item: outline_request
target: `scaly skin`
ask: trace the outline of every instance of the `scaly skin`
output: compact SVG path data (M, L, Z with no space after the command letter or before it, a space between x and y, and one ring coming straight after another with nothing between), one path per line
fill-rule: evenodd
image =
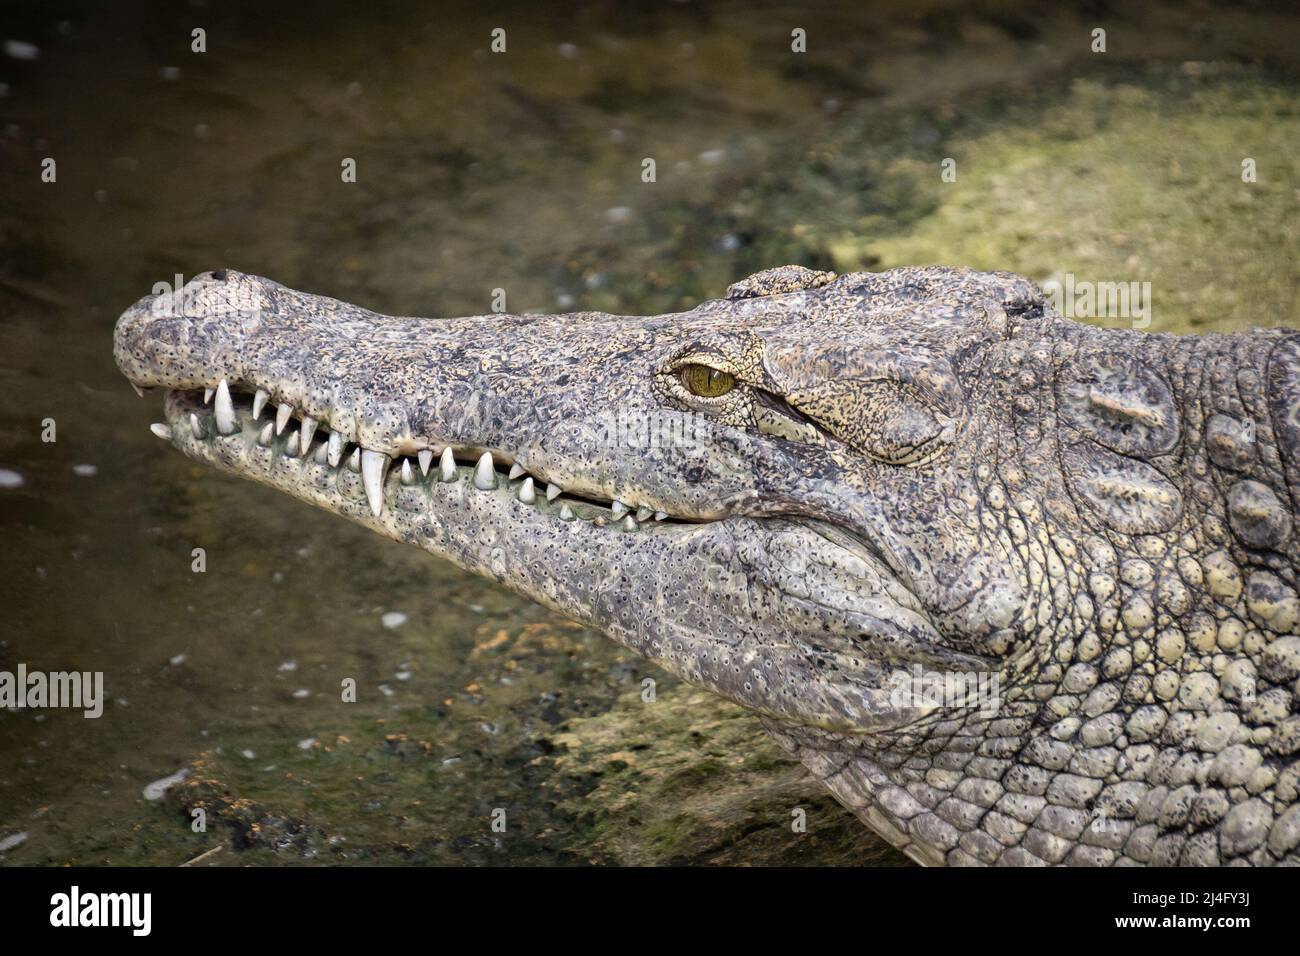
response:
M230 271L200 275L179 294L141 299L116 325L115 359L134 385L167 388L165 437L190 457L273 486L446 558L604 632L668 670L757 711L772 734L867 824L921 863L1102 865L1300 862L1300 621L1295 514L1300 504L1300 332L1282 329L1197 338L1092 328L1061 318L1032 284L1012 274L931 268L839 276L787 266L759 274L685 313L649 317L496 315L452 320L392 318ZM255 389L292 408L281 435L249 411ZM712 398L693 392L688 364L730 374L735 385ZM935 693L931 675L970 682L982 695ZM366 462L331 466L360 444ZM304 456L299 435L319 423ZM195 390L217 388L211 407Z

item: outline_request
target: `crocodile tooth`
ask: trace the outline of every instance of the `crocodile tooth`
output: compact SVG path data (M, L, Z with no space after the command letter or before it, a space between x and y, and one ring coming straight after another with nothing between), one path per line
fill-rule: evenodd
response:
M415 483L415 476L414 471L411 466L409 458L403 458L400 474L400 480L403 485L411 485Z
M170 426L164 423L152 423L150 427L151 432L160 438L170 441L172 436L172 431Z
M548 482L546 490L546 498L548 502L554 501L559 495L563 494L563 489L559 486L553 483Z
M366 449L361 452L361 465L364 487L372 512L378 518L383 510L383 486L385 474L389 461L388 456L380 452Z
M444 449L441 455L439 463L440 473L440 481L445 483L455 481L457 477L456 463L450 445Z
M310 416L304 415L300 429L301 435L301 444L304 452L309 448L315 433L318 426L318 421Z
M661 511L657 511L654 515L654 521L661 521L665 520L669 515L665 512Z
M536 498L533 479L530 477L526 477L520 486L518 492L518 498L522 503L531 504L535 502Z
M427 476L433 460L433 451L430 449L423 449L418 452L418 459L420 470L423 476Z
M636 516L636 520L639 522L643 522L647 520L652 516L653 512L649 507L642 506L637 509Z
M260 388L255 391L252 406L252 416L254 420L258 419L270 398L269 393L265 390Z
M313 459L316 464L323 465L327 464L328 458L328 453L327 444L323 443L318 445L314 454Z
M300 433L297 431L293 431L290 436L287 442L284 454L288 457L297 457L300 450Z
M347 467L354 472L359 472L361 467L361 450L359 446L354 449L347 462Z
M143 389L137 385L133 382L128 382L139 397L143 398L145 394Z
M346 443L342 433L337 431L332 431L329 436L327 447L327 460L330 467L337 468L341 460L344 447Z
M473 477L473 485L480 490L491 490L497 488L497 483L491 451L483 453L476 465Z
M206 405L212 400L214 393L214 388L205 388L204 391L203 403Z
M202 426L198 417L195 413L190 413L190 425L193 436L198 439L202 439L204 436Z
M216 390L214 407L217 430L221 435L228 435L236 431L234 409L226 379L222 378Z
M635 519L630 513L623 518L622 526L625 531L631 532L639 529L639 525Z
M264 446L269 446L273 439L273 423L267 422L262 429L258 438L259 443Z
M572 521L576 517L571 507L566 503L561 506L559 514L560 519L566 521Z
M277 410L275 428L277 435L282 433L288 422L293 411L293 406L286 403L279 403Z
M592 521L593 525L599 527L604 527L608 522L606 518L602 515L597 515Z
M517 462L511 465L508 478L514 480L525 474L525 469Z
M617 520L623 516L628 510L627 506L616 498L612 503L610 508L613 518Z

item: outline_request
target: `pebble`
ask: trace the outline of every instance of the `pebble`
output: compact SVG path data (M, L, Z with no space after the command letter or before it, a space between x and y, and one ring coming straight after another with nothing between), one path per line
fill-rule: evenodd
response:
M409 619L405 613L398 611L391 611L383 614L381 620L384 627L390 629L395 629L403 625Z
M150 801L156 801L162 798L167 791L188 777L190 769L184 768L176 772L147 784L142 791L143 798Z
M7 56L15 60L32 61L38 59L40 52L39 46L23 41L8 39L4 43L4 51Z

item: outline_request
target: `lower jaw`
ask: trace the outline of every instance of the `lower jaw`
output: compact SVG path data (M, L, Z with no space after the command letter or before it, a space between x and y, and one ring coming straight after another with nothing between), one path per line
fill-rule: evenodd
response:
M550 502L539 492L530 503L519 500L520 481L497 472L494 489L476 487L473 465L458 462L453 480L443 481L436 462L426 475L415 468L411 484L404 483L399 468L390 469L383 486L384 507L379 515L372 513L361 474L343 461L335 468L317 458L323 439L316 436L306 454L287 454L291 438L289 429L262 444L267 419L253 419L249 408L237 408L234 431L224 435L217 432L215 417L198 393L169 391L164 404L169 442L186 456L221 471L268 485L293 497L349 519L394 540L416 545L470 572L496 580L517 593L582 622L605 628L597 606L598 590L591 582L596 568L604 575L621 560L658 564L660 554L673 549L672 539L708 532L710 526L667 521L635 526L632 532L597 505L558 499ZM559 517L567 504L572 518Z
M319 452L325 438L318 434L305 453L290 454L290 430L263 442L267 419L254 419L249 408L237 408L233 431L222 435L200 393L169 391L164 404L170 443L190 458L236 476L265 484L399 541L414 544L470 572L487 577L540 604L602 630L633 651L685 679L776 718L842 732L873 732L883 728L876 719L846 722L800 711L799 701L767 702L710 680L708 661L741 653L735 640L721 635L720 622L743 619L748 610L745 592L719 591L709 579L742 573L730 563L736 534L756 520L743 518L701 523L611 520L609 509L587 502L535 495L532 501L519 500L522 483L498 472L494 489L476 487L473 464L458 461L454 478L444 481L436 465L426 475L415 469L408 484L397 467L389 470L383 489L384 507L378 516L372 512L360 473L343 462L332 468ZM723 562L686 578L681 600L686 608L660 606L659 583L681 577L683 562L704 560L709 554Z
M527 503L518 498L523 481L496 474L496 488L482 489L474 483L474 465L458 462L453 480L443 481L436 463L425 476L416 469L411 484L403 483L399 469L390 469L384 484L384 508L375 516L368 501L361 474L342 462L336 468L316 460L322 437L315 437L306 455L288 454L289 430L262 444L267 419L253 419L250 408L237 406L233 431L220 435L212 410L196 392L168 391L165 401L166 438L188 457L223 472L264 484L398 541L413 544L472 573L495 580L518 594L604 632L640 655L697 684L701 681L680 663L686 657L656 651L655 615L637 604L626 581L655 581L684 554L698 547L709 551L721 523L651 522L643 525L610 519L608 508L562 497L548 503L543 492ZM698 647L706 647L713 636L701 629ZM574 517L560 518L567 505Z

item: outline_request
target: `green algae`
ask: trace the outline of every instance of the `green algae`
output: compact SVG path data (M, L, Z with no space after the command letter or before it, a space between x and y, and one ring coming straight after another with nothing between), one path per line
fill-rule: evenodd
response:
M918 210L901 230L877 215L866 214L848 232L822 240L835 267L843 271L921 263L958 264L1019 272L1040 282L1061 281L1068 272L1088 281L1150 282L1152 291L1151 331L1234 331L1245 327L1300 324L1300 273L1294 262L1300 243L1300 105L1293 90L1243 70L1180 70L1123 82L1077 80L1060 97L1039 96L1008 111L995 126L977 119L959 122L945 138L944 153L956 160L956 182L942 182L937 165L913 156L898 158L887 171L892 182L907 182ZM1257 181L1242 182L1244 160L1253 160Z
M638 694L624 694L607 714L571 722L569 730L555 739L564 748L552 759L560 781L586 781L590 789L578 796L561 797L558 805L574 814L577 826L587 831L583 843L603 861L640 865L685 863L791 865L815 862L826 865L905 864L907 860L872 835L826 794L804 768L791 762L769 738L757 732L755 717L700 690L680 684L646 704Z

